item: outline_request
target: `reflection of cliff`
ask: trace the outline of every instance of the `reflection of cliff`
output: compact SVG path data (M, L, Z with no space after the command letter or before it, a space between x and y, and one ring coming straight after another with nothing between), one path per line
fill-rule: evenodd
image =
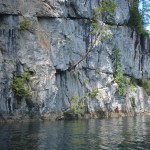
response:
M40 122L42 123L37 122L31 123L22 123L0 124L0 141L1 149L35 150L35 149L39 150L42 149L46 150L51 149L56 150L67 149L65 150L74 149L115 149L142 149L140 148L148 149L150 148L149 143L150 145L149 136L150 131L149 128L149 117L143 116L139 116L135 117L130 117L107 119L100 119L80 120L68 121L46 122Z
M39 136L40 124L9 124L5 125L5 126L1 124L1 128L0 132L3 136L0 137L0 141L1 149L14 149L18 148L19 149L21 148L23 150L28 149L33 150L39 146L40 144L40 138L42 138L42 136L41 135L39 139Z
M76 1L72 0L62 1L64 0L42 1L34 1L15 0L13 1L5 1L0 2L0 79L0 108L1 114L11 114L18 118L22 116L24 118L28 118L28 116L50 118L55 114L59 115L70 106L71 97L76 96L83 98L88 112L92 114L96 112L122 112L127 113L134 112L149 112L150 105L149 98L141 87L136 87L132 90L128 89L126 97L120 97L117 95L118 85L114 82L112 56L112 50L116 43L121 51L122 56L121 61L124 74L131 76L137 79L141 79L143 75L149 78L150 76L149 66L150 61L149 52L149 40L141 37L132 29L125 25L129 18L129 6L127 0L115 0L118 6L116 9L115 16L113 16L114 24L112 29L113 37L109 43L98 43L86 60L79 65L76 71L70 71L69 69L70 65L75 63L80 60L92 40L89 31L90 25L90 19L94 10L99 4L98 0L87 1L81 0ZM14 74L20 75L24 72L28 72L31 74L30 87L32 97L29 101L32 107L25 101L17 102L13 92L11 91L10 86ZM30 25L26 26L25 30L21 32L19 29L20 23L27 19ZM97 95L93 98L87 96L92 89L98 89ZM131 104L131 100L134 96L136 108L132 108ZM12 99L8 102L8 98Z

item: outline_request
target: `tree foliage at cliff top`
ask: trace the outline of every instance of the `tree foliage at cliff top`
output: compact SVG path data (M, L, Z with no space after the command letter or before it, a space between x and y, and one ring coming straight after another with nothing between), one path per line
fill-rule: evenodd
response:
M149 11L143 8L142 8L140 12L139 10L139 6L137 2L134 2L130 0L130 18L128 24L129 26L133 27L136 31L138 33L144 36L148 36L148 32L145 28L144 25L146 25L145 21L150 19L148 17L146 14L150 12ZM145 0L143 0L140 0L140 2L141 4L141 1L145 4Z
M142 17L142 22L145 27L150 26L150 0L139 0L139 5L140 13Z

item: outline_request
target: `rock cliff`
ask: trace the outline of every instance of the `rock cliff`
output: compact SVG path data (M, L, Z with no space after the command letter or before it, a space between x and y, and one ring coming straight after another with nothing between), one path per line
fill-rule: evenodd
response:
M106 114L121 113L131 113L150 112L150 99L143 88L139 86L136 86L132 89L128 86L125 96L118 96L118 86L113 77L114 70L112 56L112 51L116 43L122 54L121 61L123 72L127 77L131 76L137 79L142 79L143 76L150 78L150 66L149 39L139 35L131 28L126 25L130 17L128 0L115 0L117 7L115 11L114 21L112 28L113 36L109 43L97 43L93 50L83 62L79 64L76 70L69 70L70 65L76 63L86 51L92 39L90 35L90 20L96 7L100 4L100 0L0 0L0 86L0 116L4 117L24 119L25 118L50 118L54 116L58 116L68 109L72 102L72 97L78 97L79 101L84 101L86 112L90 114L102 114L106 112ZM31 77L28 84L31 94L30 98L20 100L16 99L15 95L11 88L11 85L14 75L19 76L24 72L29 72ZM20 29L21 23L25 22L29 27L22 31ZM94 91L96 88L96 92L95 96L89 96L90 92Z

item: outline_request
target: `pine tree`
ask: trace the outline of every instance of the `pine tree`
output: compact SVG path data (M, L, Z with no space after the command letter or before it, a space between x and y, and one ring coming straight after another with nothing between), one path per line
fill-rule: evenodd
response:
M150 0L139 0L139 6L142 18L142 22L145 27L149 26L150 24Z

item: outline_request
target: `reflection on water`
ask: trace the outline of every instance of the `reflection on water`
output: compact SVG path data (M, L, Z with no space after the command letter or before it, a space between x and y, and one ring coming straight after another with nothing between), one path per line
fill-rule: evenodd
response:
M134 117L116 118L99 120L99 119L71 121L44 122L42 123L37 122L35 123L28 123L0 124L0 149L3 150L102 150L150 150L150 117L142 116L137 116L139 117Z

